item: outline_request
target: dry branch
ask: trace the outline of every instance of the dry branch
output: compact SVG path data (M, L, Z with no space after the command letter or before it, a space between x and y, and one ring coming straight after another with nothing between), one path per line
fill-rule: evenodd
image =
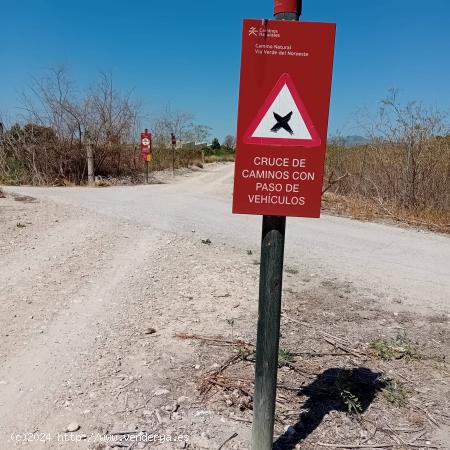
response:
M336 444L317 442L317 445L325 447L333 448L352 449L358 449L375 448L373 449L380 448L391 448L395 445L389 444L363 444L365 445L357 444Z
M211 345L223 346L242 347L248 347L255 348L254 344L240 340L230 340L220 337L214 337L198 335L182 333L179 333L174 336L184 340L196 340L201 341L207 343Z

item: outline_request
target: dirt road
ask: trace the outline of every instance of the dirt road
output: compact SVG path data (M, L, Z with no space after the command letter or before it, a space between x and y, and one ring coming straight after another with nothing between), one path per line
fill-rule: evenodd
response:
M196 347L174 336L178 333L214 334L252 339L255 329L260 217L233 216L230 211L232 165L214 165L200 172L189 172L166 183L146 186L101 188L4 188L7 193L22 195L0 200L0 449L26 445L32 448L107 448L112 442L101 441L106 434L158 430L159 435L180 437L178 442L157 442L158 448L216 448L236 431L238 435L226 448L248 448L249 425L208 408L197 398L198 375L221 365L221 351L206 358L200 357ZM301 293L308 289L342 290L341 300L348 295L392 313L415 313L448 319L450 292L450 240L445 236L381 224L365 223L326 215L320 220L288 219L285 290ZM70 423L78 434L64 433ZM80 442L66 441L75 435ZM140 441L135 448L145 448Z
M364 289L381 291L394 301L400 301L419 310L430 308L445 308L450 306L450 240L446 237L431 233L381 224L367 223L325 215L320 220L302 219L289 219L287 230L287 259L313 272L349 280ZM232 215L230 206L233 168L231 164L211 168L200 175L177 178L175 183L148 186L120 187L107 189L15 188L11 191L92 211L111 218L128 220L155 231L190 235L193 229L200 237L208 237L236 248L257 248L260 237L261 217Z

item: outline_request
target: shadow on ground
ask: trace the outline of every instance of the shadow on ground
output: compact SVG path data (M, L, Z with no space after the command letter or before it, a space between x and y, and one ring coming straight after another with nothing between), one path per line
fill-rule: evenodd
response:
M332 411L338 411L354 413L363 413L373 401L376 395L385 385L380 373L376 373L366 368L345 369L331 368L323 372L310 384L299 391L297 395L309 397L303 405L302 410L297 423L293 425L282 435L276 440L273 446L273 450L291 450L310 435L314 430L318 428L325 416Z

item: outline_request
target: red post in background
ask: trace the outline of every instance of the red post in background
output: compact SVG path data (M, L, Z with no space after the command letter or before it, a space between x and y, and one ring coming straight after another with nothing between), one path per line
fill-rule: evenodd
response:
M141 135L141 158L145 163L145 173L146 183L148 183L149 163L152 157L152 134L146 129Z
M148 161L148 155L151 155L152 143L152 134L148 132L148 129L144 129L146 130L141 134L141 159L144 161Z

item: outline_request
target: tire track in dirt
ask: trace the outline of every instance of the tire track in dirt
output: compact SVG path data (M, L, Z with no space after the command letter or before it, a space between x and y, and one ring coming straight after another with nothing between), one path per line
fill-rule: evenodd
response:
M141 245L138 229L133 225L110 222L106 224L99 218L88 220L77 226L70 220L61 225L65 232L58 234L60 241L55 245L50 245L54 235L47 236L37 248L39 255L32 267L32 278L20 275L21 283L17 282L20 294L43 300L38 309L44 314L39 323L46 323L35 332L21 328L19 319L10 324L11 335L7 337L13 345L2 346L2 364L0 368L0 432L3 442L8 442L9 432L33 432L47 417L52 418L52 405L55 397L81 370L84 356L94 351L100 330L108 327L111 320L125 313L126 302L121 301L130 293L130 281L139 269L139 263L149 248ZM2 274L3 280L8 280L16 275L20 262L26 260L20 250L8 256L16 260L16 264L10 264ZM47 278L49 268L54 280L60 280L59 291L53 291L53 283L35 283L36 277ZM21 313L24 305L10 305L8 312L16 311L16 319L30 312L25 303L25 313ZM71 248L76 248L80 256L72 265L67 262ZM57 264L38 263L54 253L61 259ZM99 262L91 272L88 263L90 259ZM65 295L64 301L54 301L57 295ZM77 270L84 266L84 278ZM63 414L58 417L58 425L65 418ZM151 249L152 241L147 239L147 244ZM3 317L2 322L10 320L10 317ZM103 256L101 249L107 247ZM2 291L2 300L6 297Z
M73 297L77 294L83 285L91 282L89 278L100 271L109 262L109 253L114 252L118 242L115 238L117 227L102 220L87 219L82 221L69 217L57 226L51 226L43 239L26 242L19 248L3 257L5 267L0 276L1 295L0 312L0 325L6 339L1 351L3 358L10 350L22 345L28 345L28 340L33 340L37 334L43 333L53 318L57 317L61 310L69 308Z

